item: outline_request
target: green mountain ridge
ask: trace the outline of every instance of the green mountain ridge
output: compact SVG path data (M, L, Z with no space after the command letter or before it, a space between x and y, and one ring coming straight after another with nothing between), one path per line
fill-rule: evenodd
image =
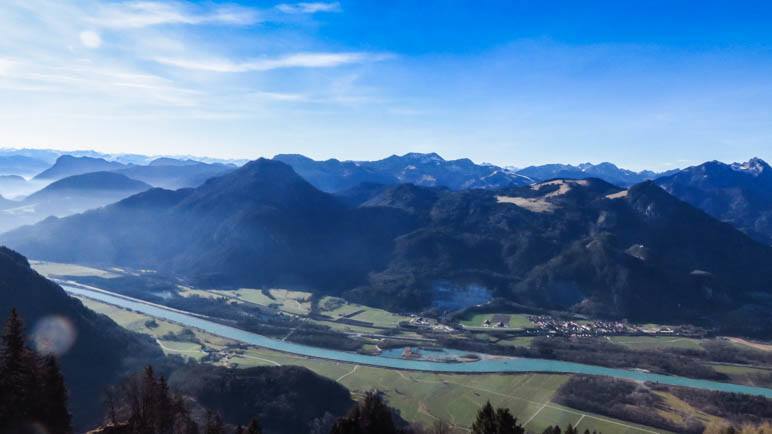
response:
M419 310L433 305L445 289L457 295L467 288L478 288L484 294L529 305L645 321L686 320L743 327L736 319L749 315L762 318L753 329L762 332L769 321L762 320L771 307L758 294L769 294L772 287L772 250L663 191L652 182L643 182L625 190L597 179L549 181L532 186L454 191L403 184L375 191L360 207L316 189L281 162L260 159L193 189L170 191L154 189L101 209L62 219L53 219L2 235L2 241L38 259L155 268L206 286L291 287L336 294L400 310Z

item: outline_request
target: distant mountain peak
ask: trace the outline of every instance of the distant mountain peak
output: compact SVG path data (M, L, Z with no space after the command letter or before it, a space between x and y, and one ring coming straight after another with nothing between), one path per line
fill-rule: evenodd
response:
M269 175L280 175L292 178L300 178L300 176L293 170L291 166L279 161L263 158L259 158L245 164L242 168L238 169L239 172L262 176Z
M201 164L200 162L190 159L179 159L167 157L159 157L149 162L147 166L187 166Z
M280 186L291 184L307 184L307 181L302 178L287 164L280 161L260 158L247 163L240 168L223 176L209 179L203 186L216 186L230 190L243 190L246 192L252 189L257 188L261 191L268 193L271 189L275 190Z
M740 163L732 163L731 168L736 171L747 173L756 176L758 176L770 170L770 165L760 158L755 157L746 162Z
M416 160L423 163L434 162L442 162L447 161L438 154L433 152L429 153L423 153L411 152L403 155L401 158Z
M66 190L78 190L87 191L91 190L136 191L143 191L151 188L151 186L144 182L132 179L119 173L103 171L99 171L71 176L55 181L30 197L37 195L54 193Z
M596 164L587 162L575 166L563 164L547 164L539 166L530 166L519 170L517 173L538 182L556 178L569 178L582 179L592 177L599 178L611 183L623 187L627 187L648 180L658 177L660 175L651 171L645 171L637 172L619 167L613 163L607 162L603 162Z
M68 155L59 156L53 166L35 176L35 179L60 179L69 176L98 171L109 171L121 169L127 166L120 163L106 160L102 158L86 157L88 156L79 157Z
M612 163L608 162L602 162L594 165L590 163L585 163L584 165L580 165L580 167L584 166L587 168L607 169L612 170L620 170L620 168L616 165Z
M275 160L260 158L246 164L240 168L219 177L211 178L201 186L195 189L181 206L196 206L204 210L219 209L221 213L237 210L252 210L260 208L291 209L300 212L313 212L320 209L333 209L343 206L331 196L318 190L299 175L288 164Z

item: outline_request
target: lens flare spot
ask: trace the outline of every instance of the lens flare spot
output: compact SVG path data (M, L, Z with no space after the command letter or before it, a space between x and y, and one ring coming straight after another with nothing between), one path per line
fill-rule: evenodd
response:
M37 351L42 354L61 356L67 352L73 345L77 337L77 333L75 328L70 320L61 316L51 316L40 319L37 323L33 332L33 341Z

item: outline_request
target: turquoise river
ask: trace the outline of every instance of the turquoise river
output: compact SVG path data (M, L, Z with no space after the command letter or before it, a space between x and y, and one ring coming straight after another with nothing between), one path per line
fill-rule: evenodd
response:
M480 360L468 362L445 362L403 359L392 357L366 355L343 351L333 350L287 342L267 337L212 321L195 314L174 309L113 293L107 291L62 285L67 292L139 312L151 316L206 331L212 334L247 344L266 348L287 353L348 363L417 371L467 373L500 373L536 372L586 374L612 377L636 381L649 381L670 385L720 391L759 395L772 398L772 389L658 374L636 370L617 369L555 360L524 358L484 358Z

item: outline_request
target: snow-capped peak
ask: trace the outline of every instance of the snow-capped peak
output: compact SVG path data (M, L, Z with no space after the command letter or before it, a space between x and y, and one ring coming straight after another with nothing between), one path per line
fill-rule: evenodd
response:
M770 169L770 166L764 161L759 158L753 158L747 162L741 163L733 163L731 166L733 170L750 174L754 176L757 176L761 174Z

